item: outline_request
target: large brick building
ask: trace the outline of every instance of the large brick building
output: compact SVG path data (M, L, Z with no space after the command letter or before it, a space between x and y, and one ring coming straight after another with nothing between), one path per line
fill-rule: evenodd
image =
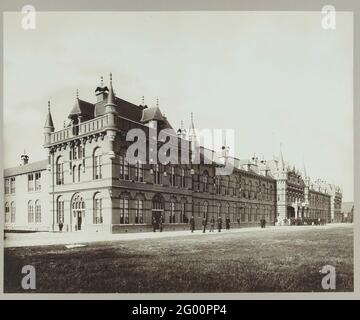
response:
M44 129L44 146L48 156L47 160L28 164L27 154L22 155L22 164L18 167L5 169L5 229L58 231L59 221L63 222L65 232L85 230L103 232L128 232L152 230L152 221L163 218L165 230L187 230L190 217L194 216L196 228L200 228L203 218L229 217L233 227L258 225L261 218L266 220L268 224L282 223L287 219L320 218L328 222L336 221L341 207L341 192L338 187L318 182L311 183L304 169L301 175L295 168L290 169L283 159L281 151L278 158L267 161L254 158L244 160L228 157L228 148L224 144L220 159L213 156L215 152L198 145L193 118L188 134L181 128L176 132L157 106L136 105L115 96L110 79L109 88L102 84L94 90L98 101L90 103L77 97L68 117L68 125L62 129L55 130L49 106ZM180 147L180 155L166 164L150 159L149 150L155 145L151 142L163 128L172 132L173 143ZM132 142L127 139L128 130L136 128L145 131L146 161L131 163L125 155ZM230 161L234 167L231 174L219 175L216 170L225 166ZM199 153L199 161L182 161L184 153L188 159ZM156 140L155 149L160 150L166 142Z

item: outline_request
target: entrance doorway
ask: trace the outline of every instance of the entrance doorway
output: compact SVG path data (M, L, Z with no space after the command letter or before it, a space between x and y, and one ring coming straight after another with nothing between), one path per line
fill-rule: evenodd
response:
M81 194L80 193L76 193L73 197L71 203L71 218L72 230L75 231L81 231L83 228L84 223L85 219L85 203Z
M295 208L291 206L288 206L287 209L287 218L289 219L291 218L295 218Z
M155 225L154 224L155 229L159 229L159 225L162 218L162 222L164 222L165 218L163 212L164 214L164 198L159 194L158 194L154 196L152 202L152 220Z

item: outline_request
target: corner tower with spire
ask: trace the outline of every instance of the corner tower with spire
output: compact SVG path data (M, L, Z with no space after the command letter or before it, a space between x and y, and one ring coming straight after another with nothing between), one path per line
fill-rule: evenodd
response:
M280 224L283 222L286 217L287 211L287 202L286 198L287 186L287 169L286 171L285 163L283 157L281 144L280 146L280 150L279 157L277 165L277 171L275 175L276 183L277 195L276 204L277 223Z

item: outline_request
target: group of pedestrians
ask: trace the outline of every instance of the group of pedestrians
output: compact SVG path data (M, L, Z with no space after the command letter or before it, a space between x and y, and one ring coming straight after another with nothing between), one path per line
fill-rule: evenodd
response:
M221 231L223 227L223 222L221 216L218 217L216 222L214 216L212 216L210 220L210 227L209 232L214 232L215 226L215 221L218 232L222 232ZM190 219L190 228L191 232L194 232L195 228L195 220L193 215ZM203 218L202 223L203 229L202 227L203 233L205 233L207 228L208 222L206 218ZM226 230L230 230L230 219L228 216L225 220L225 224Z

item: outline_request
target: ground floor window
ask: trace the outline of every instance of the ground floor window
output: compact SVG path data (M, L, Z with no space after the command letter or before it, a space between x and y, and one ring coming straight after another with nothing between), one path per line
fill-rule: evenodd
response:
M97 193L94 198L94 205L93 222L95 224L102 224L103 222L102 204L102 199L100 194L98 193Z
M8 203L6 203L5 206L5 223L8 223L10 220L10 208Z
M186 220L188 220L186 216L185 205L185 203L181 203L180 206L180 223L185 223L189 222Z
M35 203L35 223L41 223L41 205L39 200L38 199Z
M28 223L34 223L34 210L33 203L34 202L30 201L28 203Z
M15 213L16 211L15 204L13 201L11 204L11 214L10 218L11 222L10 220L11 223L15 223Z
M174 223L176 222L175 215L175 203L173 200L170 204L170 208L169 223Z
M61 223L60 222L64 223L64 201L62 197L60 196L57 201L57 224Z
M136 199L135 210L135 223L138 224L143 224L143 200Z
M129 224L129 201L127 198L124 198L120 199L120 224Z

